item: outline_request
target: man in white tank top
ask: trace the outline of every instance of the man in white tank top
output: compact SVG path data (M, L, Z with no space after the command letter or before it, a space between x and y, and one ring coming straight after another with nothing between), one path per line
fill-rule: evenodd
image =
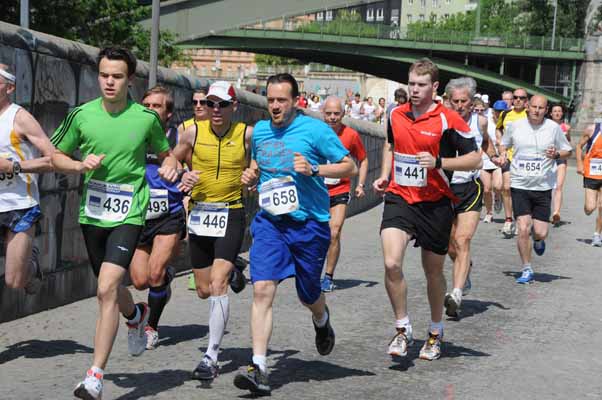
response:
M455 216L450 237L449 251L448 253L454 262L453 269L453 291L446 294L444 305L448 316L458 318L463 294L467 292L470 287L469 273L472 263L470 253L470 244L479 222L483 201L483 185L479 177L480 169L469 171L454 171L451 181L451 189L459 200L454 206ZM453 79L447 84L445 92L449 95L452 109L458 113L470 127L472 135L475 139L479 151L483 150L493 156L494 150L490 143L487 133L487 119L483 116L472 112L472 103L476 90L476 83L473 78L465 77Z
M12 103L10 97L16 89L16 78L9 66L0 63L0 225L5 243L5 278L6 286L13 289L24 288L27 294L35 294L41 285L41 273L38 261L38 251L33 245L35 223L41 216L37 178L37 173L52 171L50 158L54 148L41 127L32 115L20 106Z

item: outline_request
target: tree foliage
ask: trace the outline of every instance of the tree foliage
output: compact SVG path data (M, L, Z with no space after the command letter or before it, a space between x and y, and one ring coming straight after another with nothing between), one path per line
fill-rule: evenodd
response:
M130 48L138 58L145 60L150 59L150 31L139 25L138 21L150 17L151 8L147 6L141 6L138 0L52 0L30 0L30 28L35 30L98 47L110 45L118 45ZM160 34L159 63L167 67L177 60L181 63L187 61L183 51L175 46L176 34L163 29ZM4 21L15 24L19 24L19 0L1 0L0 5L0 13Z

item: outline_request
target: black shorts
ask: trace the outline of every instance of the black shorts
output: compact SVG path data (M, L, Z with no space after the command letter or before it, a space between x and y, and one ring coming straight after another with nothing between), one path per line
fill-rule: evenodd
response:
M459 203L453 204L455 215L462 213L472 211L480 212L482 210L483 198L483 185L480 179L476 178L475 180L469 182L456 184L452 184L451 188L454 194L459 198Z
M337 205L342 204L348 205L350 202L351 198L350 193L341 193L343 194L333 195L335 196L330 196L330 206L331 208Z
M583 180L583 186L584 188L593 190L598 191L602 188L602 179L595 179L584 177Z
M186 213L183 208L173 214L169 214L160 218L147 220L142 230L139 241L138 246L152 246L155 236L160 235L168 235L180 233L180 241L186 237Z
M386 193L381 230L388 228L396 228L408 233L416 240L414 246L442 255L447 254L452 225L454 218L454 213L451 200L445 197L435 202L422 202L409 205L402 197L390 193Z
M556 163L557 166L562 165L567 165L567 160L565 159L558 159L557 158Z
M525 215L531 215L533 219L546 222L550 221L551 211L551 206L552 190L538 191L511 188L512 206L515 218Z
M501 167L502 173L506 173L510 172L510 167L511 163L510 161L506 161L506 163Z
M27 231L42 217L40 206L37 205L30 208L7 211L0 213L0 230L8 229L15 234Z
M139 239L142 229L142 225L125 224L110 228L105 228L87 224L80 224L82 231L90 262L95 275L98 277L103 262L109 262L128 269Z
M189 244L191 265L193 269L201 269L211 266L216 258L223 259L234 263L241 249L244 237L246 227L245 208L229 209L226 233L224 237L216 237L198 236L189 232Z

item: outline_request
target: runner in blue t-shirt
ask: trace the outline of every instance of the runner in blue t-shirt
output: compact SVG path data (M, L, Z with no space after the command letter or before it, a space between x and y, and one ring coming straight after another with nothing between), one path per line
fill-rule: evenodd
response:
M248 390L256 394L269 394L271 390L268 380L266 353L272 328L272 305L278 283L286 278L295 277L298 298L313 313L313 322L316 333L315 343L320 355L328 355L334 347L335 335L330 323L330 318L320 286L320 277L330 242L329 213L329 195L322 177L342 178L357 174L357 168L333 130L323 122L297 113L295 106L299 97L298 84L290 74L277 74L267 80L268 109L272 120L256 123L252 140L252 166L243 172L242 183L250 187L258 189L260 210L253 221L251 227L253 242L250 252L250 270L254 293L251 321L253 341L253 358L250 367L235 377L234 383L238 388Z
M148 153L145 176L150 188L150 199L146 215L146 221L130 265L130 275L134 286L139 290L149 289L148 302L150 309L148 324L145 328L146 340L146 349L155 349L159 342L158 325L161 314L170 297L170 283L175 274L175 268L167 266L172 257L177 253L179 241L186 236L186 214L183 204L183 194L179 186L181 181L167 182L160 177L158 171L160 167L156 155ZM163 124L167 123L172 116L174 104L172 94L166 87L156 86L147 91L143 96L142 102L144 106L157 112ZM166 134L170 148L174 148L178 140L178 130L173 127L167 129Z

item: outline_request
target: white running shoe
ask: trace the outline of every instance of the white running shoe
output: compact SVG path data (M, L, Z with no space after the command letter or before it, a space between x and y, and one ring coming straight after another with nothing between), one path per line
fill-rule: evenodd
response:
M146 342L146 348L147 350L151 350L155 349L158 345L159 340L159 336L158 331L154 330L151 326L146 326L145 328Z
M136 324L130 324L126 322L128 329L128 353L132 356L138 356L143 353L146 349L147 343L147 338L145 332L145 328L148 323L149 313L150 309L146 303L139 303L143 306L143 310L140 322Z
M445 297L444 302L445 312L447 316L455 318L459 317L459 313L461 306L462 299L461 294L459 295L454 291L451 293L447 293Z
M602 237L600 234L596 233L593 235L592 242L592 246L597 247L602 247Z
M407 355L407 350L409 346L413 344L412 332L406 332L406 328L397 328L397 332L389 344L388 353L390 355L399 356L403 357Z
M483 220L483 223L491 223L493 218L493 215L491 214L486 214L486 215Z
M81 399L88 400L99 400L102 398L103 382L102 380L103 378L102 374L97 373L93 373L91 369L87 371L87 375L85 379L77 385L74 391L74 396Z
M504 236L504 237L508 239L513 237L515 233L515 225L513 221L505 221L504 225L501 231Z

